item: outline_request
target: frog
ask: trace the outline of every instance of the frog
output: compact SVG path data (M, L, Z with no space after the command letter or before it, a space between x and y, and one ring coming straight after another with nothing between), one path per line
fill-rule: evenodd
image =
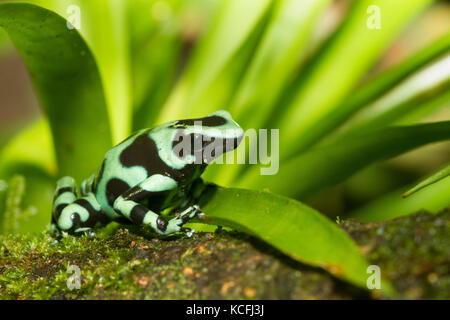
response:
M195 217L205 217L198 204L205 186L201 176L209 164L222 155L237 148L244 135L243 129L233 119L229 112L221 109L204 117L173 121L150 128L139 130L106 152L100 167L90 176L82 182L78 191L75 179L69 176L64 176L57 181L54 193L50 232L56 236L89 234L95 236L95 229L104 226L113 221L123 224L129 224L147 227L158 234L165 236L177 233L183 233L190 237L194 234L195 230L183 226Z

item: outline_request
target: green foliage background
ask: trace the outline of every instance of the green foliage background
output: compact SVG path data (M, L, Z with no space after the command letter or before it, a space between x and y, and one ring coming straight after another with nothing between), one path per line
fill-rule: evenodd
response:
M105 151L129 135L132 131L176 119L203 116L218 109L228 109L243 128L280 129L280 172L275 176L262 176L258 165L216 165L209 168L204 178L226 188L221 188L203 205L212 225L218 223L255 235L300 261L321 267L359 286L365 286L367 264L349 238L321 213L295 200L307 202L334 186L345 185L353 175L364 169L373 174L358 180L358 188L369 189L369 194L380 194L343 213L344 217L355 217L363 221L379 221L410 214L422 209L436 212L450 205L450 181L448 166L428 178L405 199L401 195L411 187L411 182L391 178L385 183L386 172L376 164L427 144L450 139L450 121L421 123L430 114L449 107L450 87L450 31L397 64L377 73L372 71L380 58L410 24L434 3L430 0L371 0L349 1L343 19L337 27L318 37L321 18L334 2L329 0L306 1L296 0L193 0L189 1L121 0L42 0L0 4L0 25L7 33L26 64L44 111L44 117L7 141L0 141L0 177L9 184L0 191L0 211L3 233L41 231L49 221L54 180L63 175L72 175L80 182L98 167ZM81 27L80 31L68 29L64 19L72 15L68 7L75 4L81 9ZM368 7L375 4L380 8L382 28L374 30L367 27ZM0 53L8 48L7 36L0 34ZM245 155L248 149L241 147L236 152Z

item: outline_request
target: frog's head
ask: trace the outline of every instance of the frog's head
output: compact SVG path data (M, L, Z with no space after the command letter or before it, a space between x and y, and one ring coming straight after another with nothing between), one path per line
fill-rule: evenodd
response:
M240 143L243 137L244 133L243 129L235 122L227 111L219 110L203 118L191 119L176 121L169 126L177 129L177 133L172 144L174 153L181 158L191 158L191 163L204 165L208 164L216 158L227 152L235 149Z

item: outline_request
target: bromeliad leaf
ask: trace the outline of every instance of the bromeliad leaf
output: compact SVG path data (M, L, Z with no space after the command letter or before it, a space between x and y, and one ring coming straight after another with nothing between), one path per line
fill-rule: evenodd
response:
M283 157L287 158L305 150L311 143L310 139L305 140L303 136L321 124L322 119L327 118L328 114L337 108L351 92L395 37L409 21L432 2L428 0L403 0L399 1L381 0L362 0L354 2L352 10L346 18L342 27L322 53L305 80L297 91L292 101L286 106L279 123L273 127L285 128L285 133L280 138L280 148L285 150ZM377 6L382 14L382 27L375 30L367 27L367 9L373 5Z
M76 30L68 28L66 20L52 12L34 5L23 3L1 3L0 8L0 26L6 30L16 47L24 59L40 98L41 104L48 116L52 132L59 169L61 175L69 174L78 179L85 177L93 171L101 160L106 149L111 146L110 130L104 94L97 66L89 48Z
M324 188L341 182L369 164L395 156L429 143L450 139L450 121L436 123L397 127L392 127L376 130L353 136L344 137L326 146L316 148L299 156L280 166L278 174L270 176L261 176L257 167L251 169L241 181L242 185L261 188L266 187L275 192L301 198L307 197Z
M397 121L401 121L405 115L408 116L422 107L427 108L430 102L440 100L442 96L448 96L450 89L450 55L447 55L419 71L385 95L366 107L354 116L345 127L344 134L356 134L369 131L387 126Z
M337 277L344 279L358 286L366 288L367 272L368 264L362 256L357 247L348 235L340 229L330 220L313 209L295 200L266 192L210 186L203 197L201 204L202 209L206 214L209 223L222 225L257 236L292 258L307 264L323 268ZM384 281L382 288L386 294L392 293L392 289L388 283Z
M299 0L277 1L270 19L248 68L238 88L229 105L229 111L244 128L262 128L272 113L277 99L280 95L283 87L287 86L289 80L297 71L299 62L306 52L304 48L311 36L312 30L324 8L329 4L330 0L307 1ZM210 168L205 177L222 185L229 185L239 174L245 168L242 166L229 165L224 168L220 166ZM241 148L238 152L244 153L247 151Z
M450 163L449 165L424 180L403 194L403 197L407 197L426 187L435 183L449 176L450 176Z
M354 218L363 222L384 221L416 213L422 210L425 210L430 213L437 213L449 207L450 203L450 176L447 176L405 198L401 196L408 190L403 188L390 193L375 200L354 211L347 214L345 218Z
M419 69L423 68L428 64L437 58L450 51L450 32L418 52L408 59L390 68L366 82L358 86L339 106L332 110L328 116L321 119L320 125L315 126L302 135L302 145L306 148L315 144L353 115L360 110L364 110L372 102L380 98L385 99L384 95L392 89L396 90L396 85L403 82L407 78L416 74ZM425 105L400 115L403 117L407 116L411 118L411 113L417 113L421 109L428 109ZM413 120L423 118L422 113ZM435 109L445 104L440 102ZM443 101L449 101L442 98L439 94L439 99L443 99ZM409 96L415 92L409 92ZM406 96L401 99L407 100Z
M177 85L163 109L158 122L163 122L171 120L175 118L184 118L192 115L194 107L202 97L202 95L207 94L210 85L219 75L228 62L234 57L236 52L241 48L253 33L258 24L270 8L272 1L268 0L253 0L249 1L233 0L219 2L221 6L215 19L215 23L204 37L195 52L182 78ZM201 114L206 112L203 107Z

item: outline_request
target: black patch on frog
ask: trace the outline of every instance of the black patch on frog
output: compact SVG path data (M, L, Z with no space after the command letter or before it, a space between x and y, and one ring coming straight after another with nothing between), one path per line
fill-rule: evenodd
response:
M92 192L95 194L97 190L98 182L101 181L102 178L104 173L105 163L106 160L103 160L101 167L98 174L97 175L94 181L92 189Z
M175 155L182 159L183 159L189 155L195 156L195 163L200 164L205 163L203 162L210 163L215 158L225 153L236 149L242 140L243 137L223 139L224 138L211 137L207 139L202 138L202 142L201 149L198 148L195 143L195 133L185 134L183 130L178 130L172 143L172 148Z
M136 185L122 194L120 195L122 196L124 200L138 201L142 199L148 198L150 195L154 193L155 192L148 191L143 189L138 185Z
M83 221L81 227L94 227L97 223L98 222L102 222L100 223L104 224L108 221L107 218L106 214L102 211L98 211L94 209L90 202L85 199L81 198L82 199L78 199L73 203L75 203L81 206L86 209L89 213L88 219L84 222Z
M72 224L71 228L66 231L70 234L73 234L75 230L81 227L81 223L82 223L79 213L75 212L73 212L70 218L72 222Z
M71 187L65 187L58 189L56 193L55 192L54 201L61 195L66 192L70 192L74 194L75 194L74 189Z
M168 221L162 217L160 215L157 219L156 224L158 229L163 232L166 231L168 223Z
M154 174L160 174L165 175L179 181L183 180L184 177L190 177L194 169L190 165L185 166L181 169L175 169L167 165L159 156L156 144L149 136L147 132L137 137L128 147L123 150L120 156L120 161L123 166L128 167L132 167L137 166L145 168L147 172L147 176L149 177Z
M147 203L146 207L155 212L158 212L165 208L164 205L170 192L171 191L162 191L164 192L160 192L156 193L147 199Z
M227 123L227 121L225 118L218 116L211 116L207 117L194 119L179 120L174 124L168 127L173 128L185 128L189 126L194 126L196 121L197 122L201 122L201 126L216 127L221 126Z
M146 208L140 205L135 205L132 210L130 214L130 218L134 224L141 225L147 212L150 212Z
M62 211L68 204L66 203L62 203L64 204L60 204L54 209L53 214L53 218L56 223L58 221Z
M123 216L121 216L116 218L115 217L114 221L120 224L125 225L129 225L133 223L128 219ZM116 210L115 211L120 215L122 214Z
M90 203L86 199L80 198L73 202L81 206L86 209L89 213L89 216L93 216L97 212Z
M106 195L108 202L108 203L112 208L115 200L126 191L131 187L124 181L120 179L114 178L110 180L109 180L106 186Z
M139 186L135 186L125 192L121 195L124 200L129 200L137 202L152 211L156 212L160 211L163 207L165 201L169 195L173 190L167 190L154 192L145 190Z

